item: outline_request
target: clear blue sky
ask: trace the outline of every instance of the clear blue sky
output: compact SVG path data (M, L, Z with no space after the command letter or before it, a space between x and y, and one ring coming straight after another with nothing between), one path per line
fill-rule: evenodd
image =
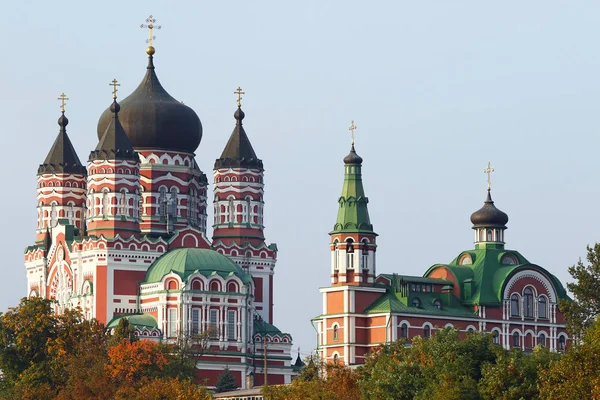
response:
M349 121L357 121L357 151L364 159L364 177L372 221L379 235L378 271L420 275L434 263L451 261L461 250L473 247L469 215L484 203L486 184L485 167L489 158L496 169L491 187L496 205L510 216L507 245L566 281L569 267L600 237L598 195L600 108L600 4L596 1L319 1L294 2L274 1L120 1L6 2L3 6L0 74L2 81L2 166L4 226L0 234L3 256L0 311L15 304L27 293L22 249L35 241L36 168L44 159L58 131L59 103L56 98L63 90L71 99L67 107L68 131L82 161L96 145L96 121L111 101L109 82L115 77L122 83L120 95L127 95L140 83L146 66L146 32L138 27L152 13L164 28L157 33L155 62L159 78L170 93L196 110L204 126L204 137L197 154L198 165L209 175L234 126L235 89L239 84L247 93L243 101L246 130L266 169L266 236L281 249L276 270L275 324L292 334L304 353L316 344L310 318L322 312L318 288L329 283L328 233L334 225L343 176L342 158L349 152Z

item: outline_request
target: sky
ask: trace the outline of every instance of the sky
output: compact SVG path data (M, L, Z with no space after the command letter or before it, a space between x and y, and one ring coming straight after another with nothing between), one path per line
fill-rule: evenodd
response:
M244 88L244 125L256 152L265 163L265 231L268 242L276 242L279 250L275 276L275 322L306 354L316 346L316 334L309 320L322 312L320 289L330 282L329 232L334 226L343 178L343 158L350 149L350 120L356 121L356 150L363 158L363 177L371 218L378 236L378 272L421 275L433 264L452 261L460 252L474 247L469 215L482 206L486 193L485 166L492 161L492 194L497 206L510 216L505 244L566 282L571 280L567 270L600 238L598 196L600 110L600 3L596 1L369 1L121 1L84 2L67 0L59 2L36 1L3 3L0 75L2 80L0 149L4 158L0 172L5 189L0 199L4 225L0 237L4 261L1 267L0 312L16 304L27 293L23 249L34 242L36 222L36 172L56 137L60 102L56 99L63 91L70 99L67 105L68 133L82 161L97 144L96 127L99 116L112 101L109 82L116 77L121 84L119 95L123 97L134 91L145 73L147 31L139 27L151 13L162 27L154 43L156 72L170 94L196 110L205 131L195 159L211 181L213 161L219 157L234 126L237 86Z

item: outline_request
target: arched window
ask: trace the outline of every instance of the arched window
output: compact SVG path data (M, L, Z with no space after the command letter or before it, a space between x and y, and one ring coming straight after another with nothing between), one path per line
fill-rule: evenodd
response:
M479 232L479 240L482 242L486 241L485 240L485 230L481 229Z
M230 223L234 223L234 203L232 198L230 198L228 204L228 222Z
M119 205L119 213L121 216L125 216L127 214L126 193L123 189L120 194Z
M55 227L57 225L58 213L56 208L56 204L54 201L51 205L51 213L50 211L51 219L51 227Z
M487 230L487 241L493 241L492 234L492 230Z
M512 336L513 340L513 344L512 342L513 347L520 347L520 335L518 332L514 332Z
M338 329L338 325L336 323L333 327L333 341L338 341L339 337Z
M412 302L412 306L415 307L420 307L420 303L421 303L419 298L415 297L416 298L413 298Z
M538 318L542 319L546 319L547 317L547 301L545 296L540 296L538 299Z
M510 303L511 305L511 316L518 316L520 315L519 308L520 310L519 303L519 297L517 294L513 294L511 297Z
M353 240L350 238L346 240L346 261L347 269L354 269L354 247Z
M499 332L496 330L495 330L492 332L493 344L497 345L501 344L499 342Z
M339 357L337 353L336 352L333 356L333 362L336 366L337 365L339 361Z
M400 334L401 338L408 338L408 326L406 323L402 323L400 329Z
M539 335L538 342L541 346L546 347L546 335L544 333L540 333Z
M369 256L368 247L368 242L365 238L362 242L362 261L361 259L362 269L364 270L369 268L368 260Z
M528 287L524 290L523 294L524 300L524 316L527 317L533 317L533 291Z
M431 328L427 324L424 328L424 338L429 338L431 335Z
M174 186L172 189L171 187L169 202L169 207L168 211L170 216L173 217L177 216L178 212L178 205L177 190Z
M166 216L166 205L167 201L166 194L166 188L162 186L159 190L159 197L158 201L159 205L159 216L162 217Z
M438 299L436 299L433 304L435 308L440 309L441 309L441 301Z
M563 351L565 350L566 342L566 337L563 335L559 337L559 342L558 349L559 351Z

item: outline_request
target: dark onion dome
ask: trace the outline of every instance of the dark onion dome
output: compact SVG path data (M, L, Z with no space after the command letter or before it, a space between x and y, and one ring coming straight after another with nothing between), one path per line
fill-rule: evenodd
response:
M73 174L86 175L86 167L82 165L72 144L66 132L66 127L69 121L63 112L57 121L60 128L59 133L53 144L45 160L38 168L38 175L56 173Z
M475 227L495 227L506 228L506 225L509 219L508 215L497 208L496 207L491 197L490 189L488 189L487 197L483 207L471 215L471 221Z
M120 106L115 99L109 108L112 116L95 150L90 153L89 161L98 160L130 160L139 162L139 157L128 138L120 122L119 114Z
M219 159L215 160L214 169L225 168L246 168L263 170L263 162L257 156L243 127L242 121L246 114L238 107L234 114L236 121L236 125Z
M363 161L363 159L356 153L355 148L353 143L350 152L343 160L345 164L356 164L361 165Z
M136 150L145 149L156 149L194 153L200 143L202 136L202 125L196 113L189 107L170 96L160 83L156 75L153 63L153 52L148 50L149 58L146 75L134 92L120 102L121 108L120 117L121 123L131 143ZM102 114L98 123L98 137L101 138L110 122L112 114L108 108Z

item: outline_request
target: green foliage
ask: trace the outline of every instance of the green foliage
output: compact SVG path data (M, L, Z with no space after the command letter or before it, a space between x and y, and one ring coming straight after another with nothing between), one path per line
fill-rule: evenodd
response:
M579 337L583 334L584 330L594 322L600 314L600 244L596 243L593 247L587 246L587 263L585 265L580 259L577 264L569 268L569 272L576 282L568 283L567 287L574 297L573 301L568 301L562 300L560 303L560 308L565 314L568 330L575 336Z
M215 390L217 393L222 392L234 390L238 387L234 377L231 373L228 367L225 367L219 377L217 381L215 386L216 386Z
M127 340L130 342L136 341L137 337L133 334L135 330L127 318L121 318L117 326L112 334L112 336L109 340L109 345L114 345L118 344L123 340Z

